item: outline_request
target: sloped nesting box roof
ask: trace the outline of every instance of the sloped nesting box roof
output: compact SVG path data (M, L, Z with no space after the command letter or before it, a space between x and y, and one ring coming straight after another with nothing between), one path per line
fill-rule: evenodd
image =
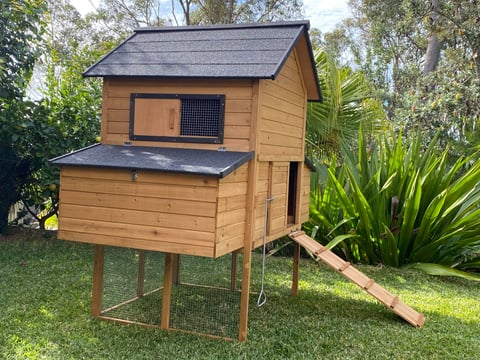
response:
M310 42L308 35L309 21L288 22L201 26L140 28L130 37L99 61L85 71L84 76L91 77L149 77L172 78L221 78L244 79L275 79L279 74L290 53L296 48L301 53L300 57L304 81L309 101L321 101L321 94Z
M165 148L136 146L121 146L97 144L50 160L51 164L62 166L86 166L110 168L122 168L140 170L152 170L197 175L207 175L222 178L234 171L253 157L254 152L233 152L209 150Z

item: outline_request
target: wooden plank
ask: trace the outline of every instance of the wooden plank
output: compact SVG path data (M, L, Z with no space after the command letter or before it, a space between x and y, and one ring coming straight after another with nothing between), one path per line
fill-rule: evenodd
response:
M178 214L151 212L139 210L130 210L118 208L109 208L66 204L64 203L62 207L62 217L101 221L119 224L146 225L144 226L178 229L182 229L209 232L214 232L215 228L215 217L208 217Z
M180 243L174 238L169 238L162 241L152 241L141 239L130 238L126 236L115 236L99 234L85 233L66 230L58 230L58 239L94 244L132 248L164 252L173 252L181 254L197 256L214 257L214 252L213 241L211 246L204 246L188 243Z
M110 79L109 96L120 96L129 97L131 92L141 93L186 94L224 94L230 98L239 98L252 99L252 80L242 80L230 81L222 79L211 79L207 82L202 79L186 79L166 80L158 81L157 79L139 78L134 78L126 79L117 78Z
M172 199L167 199L127 195L105 194L99 193L81 192L69 190L65 190L61 187L62 191L61 198L61 204L72 204L97 207L138 210L172 214L179 214L196 216L215 217L216 213L216 204L212 202L205 202L184 200ZM236 203L240 206L244 203L241 200L244 196L220 199L219 201L225 199L225 211L229 210L233 210Z
M250 131L250 127L248 126L235 126L229 125L231 126L225 126L224 132L224 136L227 138L245 139L249 139Z
M92 287L92 299L91 312L92 316L97 317L101 315L102 305L103 278L104 272L104 246L97 244L94 251L94 263Z
M262 122L262 126L261 130L266 131L272 133L300 138L302 138L303 134L303 127L293 126L289 124L288 125L280 122L271 120L266 118L264 118Z
M292 136L273 133L265 131L262 131L260 135L260 141L262 145L270 145L287 147L291 148L300 149L303 147L303 138L297 138ZM301 154L301 151L298 152Z
M297 117L304 118L305 114L305 108L303 104L294 104L286 102L284 99L268 94L264 94L264 106L267 106L273 109L278 109L278 110Z
M305 118L304 114L299 114L295 115L284 112L274 107L269 106L266 104L263 108L262 106L261 115L262 120L268 120L277 123L285 125L289 125L297 128L302 129Z
M173 242L179 244L189 244L210 247L215 240L215 234L210 232L203 232L199 231L169 228L165 228L137 225L106 222L62 217L61 228L63 230L75 232L110 236L114 238L122 237L128 234L128 237L133 239L146 240L153 242Z
M241 195L245 195L247 192L247 182L242 182L238 183L221 183L219 186L218 192L218 196L219 198L224 197L236 196Z
M252 101L250 100L246 100L228 99L225 103L225 112L226 114L231 113L251 113L252 109Z
M222 227L227 225L236 224L242 222L242 224L245 220L246 213L245 215L246 210L243 208L244 209L239 209L231 211L219 213L217 216L217 227Z
M107 114L106 121L109 122L118 122L126 124L127 128L127 132L130 120L130 112L125 110L111 109L106 108Z
M183 174L180 176L177 174L164 173L156 171L144 170L137 170L137 179L134 183L144 183L163 184L167 185L172 184L190 186L195 186L216 187L218 184L218 179L212 176L207 176ZM127 169L115 169L88 167L62 167L62 175L66 177L76 177L88 179L103 179L124 181L128 183L132 183L131 178L131 171Z
M217 212L219 213L236 210L240 209L244 209L246 206L246 195L241 194L243 195L232 196L219 198L218 201L217 208Z
M217 189L212 187L187 186L170 184L163 186L159 186L156 184L136 182L129 182L112 180L96 179L90 179L67 177L62 177L62 186L66 190L72 190L83 192L95 192L107 194L115 194L141 196L157 198L166 198L195 201L216 202L217 194Z
M128 134L129 130L129 124L128 122L108 121L107 124L107 132L111 134Z
M231 253L235 251L237 251L243 248L244 240L244 234L226 239L225 240L221 242L217 242L215 245L215 257L217 258L226 254Z

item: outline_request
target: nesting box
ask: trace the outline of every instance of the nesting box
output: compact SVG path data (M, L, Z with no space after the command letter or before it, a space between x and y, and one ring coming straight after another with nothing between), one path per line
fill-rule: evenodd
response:
M309 23L305 21L233 25L146 28L136 30L134 34L86 71L84 77L103 77L103 94L101 143L54 159L52 163L61 166L59 221L58 238L67 240L213 258L241 250L247 252L265 242L273 241L299 228L308 218L310 174L312 167L305 159L304 149L307 101L321 101L321 95L308 33ZM244 277L250 257L244 255Z

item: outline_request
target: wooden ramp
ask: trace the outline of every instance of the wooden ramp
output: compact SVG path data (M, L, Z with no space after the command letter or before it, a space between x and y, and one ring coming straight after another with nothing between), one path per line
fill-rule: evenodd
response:
M424 323L425 319L424 315L414 310L402 302L397 296L392 294L378 284L373 280L339 257L322 245L307 235L302 231L298 231L288 234L290 238L314 254L319 259L340 273L346 278L360 287L373 296L398 315L415 327L421 327Z

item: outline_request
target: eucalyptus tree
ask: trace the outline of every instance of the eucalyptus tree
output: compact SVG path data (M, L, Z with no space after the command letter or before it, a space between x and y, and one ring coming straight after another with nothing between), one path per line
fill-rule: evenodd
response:
M480 114L479 98L480 88L480 19L480 7L477 1L451 0L433 0L429 1L413 0L349 0L353 16L338 27L333 34L326 34L324 38L329 47L338 53L347 52L357 68L361 69L375 84L390 119L397 130L402 129L405 136L414 135L419 128L423 138L427 144L440 129L441 135L438 144L443 148L447 142L455 143L451 151L455 154L479 144L480 136L478 130Z

